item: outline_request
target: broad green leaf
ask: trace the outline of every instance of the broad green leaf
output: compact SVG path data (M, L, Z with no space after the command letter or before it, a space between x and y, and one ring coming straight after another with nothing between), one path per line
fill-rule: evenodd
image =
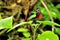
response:
M24 28L20 28L16 31L21 32L28 32L28 29Z
M36 21L39 23L44 23L42 24L53 26L51 25L59 26L60 28L60 25L54 22L50 21Z
M40 9L41 13L45 16L46 15L48 15L48 13L44 7L40 7Z
M56 32L59 36L60 34L60 28L55 28L54 32L55 30L55 34Z
M50 31L46 31L42 33L39 40L59 40L58 36L52 32Z
M60 4L59 4L55 6L57 7L55 8L60 8Z
M0 20L0 29L8 28L12 28L12 17L10 17Z
M22 40L31 40L31 38L22 38Z
M30 33L29 32L25 32L22 34L26 37L30 37Z

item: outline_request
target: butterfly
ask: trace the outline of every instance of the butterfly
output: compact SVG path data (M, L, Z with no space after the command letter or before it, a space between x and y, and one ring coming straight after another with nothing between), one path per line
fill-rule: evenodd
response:
M38 20L42 20L43 19L43 15L40 11L40 9L37 9L36 12L36 18L37 16Z

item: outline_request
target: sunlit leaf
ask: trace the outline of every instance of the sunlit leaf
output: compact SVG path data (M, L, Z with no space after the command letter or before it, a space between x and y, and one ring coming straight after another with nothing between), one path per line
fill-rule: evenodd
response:
M55 6L57 7L55 8L60 8L60 4L59 4Z
M36 17L36 15L31 15L28 20L30 20Z
M8 28L12 28L12 17L10 17L0 20L0 29Z
M34 10L32 11L31 12L32 15L36 15L36 13Z
M31 38L24 38L21 40L31 40Z
M51 14L53 18L57 18L57 16L55 12L51 12Z
M10 37L6 40L14 40L12 39L14 38Z
M22 34L26 37L30 37L30 33L29 32L25 32Z
M25 28L20 28L16 31L21 32L27 32L29 30Z
M48 13L44 7L40 7L40 11L41 11L43 15L48 15Z
M42 33L40 37L40 40L59 40L58 36L52 32L50 31L46 31Z
M59 26L60 28L60 25L54 22L50 21L36 21L39 23L44 23L42 24L53 26L51 25Z
M33 11L32 10L31 15L28 19L29 20L30 20L36 17L36 13L37 12Z

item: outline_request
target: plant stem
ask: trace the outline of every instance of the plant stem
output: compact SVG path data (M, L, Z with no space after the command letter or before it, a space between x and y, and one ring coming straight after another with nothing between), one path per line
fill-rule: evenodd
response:
M33 38L34 36L33 40L36 40L36 31L40 24L35 24L37 25L33 25L35 26L34 31L34 35Z
M51 21L54 22L52 15L51 17L51 12L50 11L46 5L43 1L44 0L40 0L43 5L47 11L49 16L50 16ZM54 25L52 25L52 33L54 30Z
M34 39L32 40L35 40L36 30L34 28Z
M16 25L14 27L7 31L8 32L9 32L14 29L22 25L27 24L31 24L33 22L31 21L27 22L23 22Z

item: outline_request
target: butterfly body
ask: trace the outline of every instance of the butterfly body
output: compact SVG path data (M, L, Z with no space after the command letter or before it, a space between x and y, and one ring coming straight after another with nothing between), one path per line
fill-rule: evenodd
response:
M38 8L36 11L37 12L36 15L38 19L38 20L42 20L43 19L43 15Z
M42 20L43 19L43 15L40 13L38 17L39 20Z

